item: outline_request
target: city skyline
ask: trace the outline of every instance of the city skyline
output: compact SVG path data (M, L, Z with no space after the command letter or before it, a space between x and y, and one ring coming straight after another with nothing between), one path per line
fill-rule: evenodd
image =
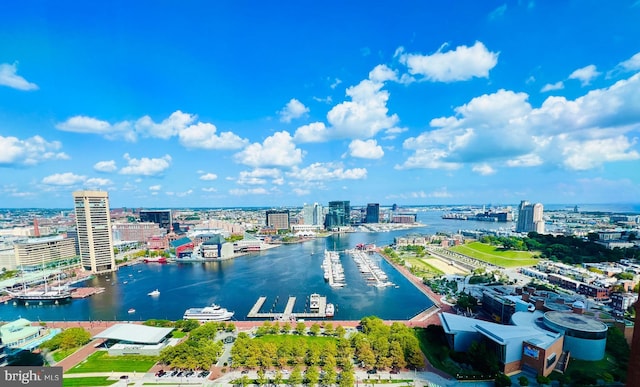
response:
M525 199L537 204L637 203L640 196L640 40L640 1L547 3L531 1L456 2L456 6L408 1L393 7L366 2L280 3L276 6L243 2L127 3L83 4L45 1L6 4L0 17L0 134L0 201L4 208L73 208L72 192L80 190L108 190L111 207L162 208L282 207L345 200L359 206L369 203L412 205L482 203L514 205Z

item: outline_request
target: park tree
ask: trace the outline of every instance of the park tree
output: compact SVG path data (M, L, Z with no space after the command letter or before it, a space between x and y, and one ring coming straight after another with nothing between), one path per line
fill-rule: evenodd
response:
M291 324L289 322L285 322L282 326L280 332L286 334L288 334L291 330Z
M335 367L324 367L323 369L324 373L322 377L321 378L321 382L323 385L330 386L335 384L337 379L337 373L335 369Z
M314 323L310 328L309 333L314 336L318 336L319 333L321 328L320 329L320 325L318 323Z
M282 384L283 379L283 375L281 371L280 370L276 370L275 375L274 373L273 383L277 386L281 384Z
M325 324L324 329L324 334L327 336L333 336L335 330L332 323L329 322Z
M257 377L256 381L258 385L265 385L268 381L268 379L264 370L263 369L259 369L257 372Z
M338 383L339 387L351 387L355 385L356 385L356 379L354 373L352 369L350 370L343 369L341 373L340 374L340 379Z
M298 322L296 325L296 326L295 330L298 335L304 335L305 331L306 331L306 327L304 322Z
M303 382L303 378L301 369L299 365L295 365L289 377L289 384L293 386L299 385Z
M340 326L338 326L335 330L335 335L339 338L344 338L346 334L346 331L344 327Z
M402 349L401 344L397 341L393 341L390 345L389 354L390 360L391 358L391 363L392 367L397 368L403 368L407 365L404 357L404 353Z
M305 374L307 383L311 386L317 385L319 381L320 375L319 370L317 366L309 366L306 371Z
M494 383L496 387L508 387L512 385L512 381L511 380L508 376L501 372L497 374L495 378Z

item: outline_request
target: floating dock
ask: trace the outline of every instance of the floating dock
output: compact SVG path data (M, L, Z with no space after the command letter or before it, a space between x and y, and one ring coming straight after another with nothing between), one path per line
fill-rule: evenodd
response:
M292 318L298 319L303 318L326 318L326 306L327 304L325 296L318 296L318 306L317 310L312 310L308 312L292 312L296 301L296 297L289 297L287 303L283 312L259 312L266 301L266 297L261 296L248 313L247 318L257 318L274 319L289 320Z

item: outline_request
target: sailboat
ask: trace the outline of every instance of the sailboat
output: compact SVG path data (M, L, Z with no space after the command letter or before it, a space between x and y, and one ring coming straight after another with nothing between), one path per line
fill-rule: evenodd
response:
M55 289L50 289L48 285L48 281L43 269L44 289L29 289L24 281L24 271L23 274L23 286L21 291L7 291L14 301L14 302L23 303L27 305L35 303L40 304L57 304L67 302L71 300L71 292L68 288L59 286L55 287Z

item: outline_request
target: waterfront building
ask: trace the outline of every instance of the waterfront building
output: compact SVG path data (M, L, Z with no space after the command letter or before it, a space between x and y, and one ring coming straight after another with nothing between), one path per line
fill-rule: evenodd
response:
M399 213L393 215L392 218L391 222L394 223L411 224L416 223L417 219L417 214L413 213Z
M139 214L141 222L152 222L157 224L160 228L164 228L167 234L172 231L172 214L171 210L140 210Z
M548 328L565 336L563 348L571 353L571 357L576 359L590 361L598 361L604 359L608 327L604 323L580 314L559 312L560 311L551 311L544 314L543 319L543 324Z
M94 273L110 272L117 269L115 261L111 228L108 193L104 191L77 191L73 193L78 237L82 267L87 271Z
M137 223L114 223L112 226L112 232L115 241L128 241L147 242L152 236L161 236L167 233L165 229L161 229L157 223L151 222L141 222Z
M178 343L179 339L171 339L168 337L175 328L165 328L148 326L140 324L134 324L120 323L112 326L94 336L94 339L106 339L105 345L110 356L128 355L133 354L137 355L158 356L161 350L168 345L174 345Z
M303 220L304 225L321 225L323 222L323 206L317 203L312 204L304 204L302 212Z
M365 223L379 223L380 213L380 208L379 203L371 203L367 204L366 212Z
M34 325L28 320L21 318L0 326L0 342L6 346L5 352L11 355L24 350L30 351L38 346L45 341L53 337L61 331L60 329L49 329L43 326Z
M536 232L540 234L544 233L543 206L541 203L531 204L527 201L522 200L520 204L518 214L518 218L516 228L516 232L526 233L531 232Z
M75 244L75 240L71 238L66 238L60 234L60 236L21 240L14 243L15 258L17 267L27 271L39 270L48 267L55 266L59 264L67 264L77 257Z
M290 214L289 210L266 210L266 227L272 227L277 230L290 230Z
M0 270L14 270L17 268L16 264L16 260L14 248L13 244L8 242L0 242Z
M325 228L330 230L331 229L350 226L350 201L330 201L328 207L328 211L325 218Z

